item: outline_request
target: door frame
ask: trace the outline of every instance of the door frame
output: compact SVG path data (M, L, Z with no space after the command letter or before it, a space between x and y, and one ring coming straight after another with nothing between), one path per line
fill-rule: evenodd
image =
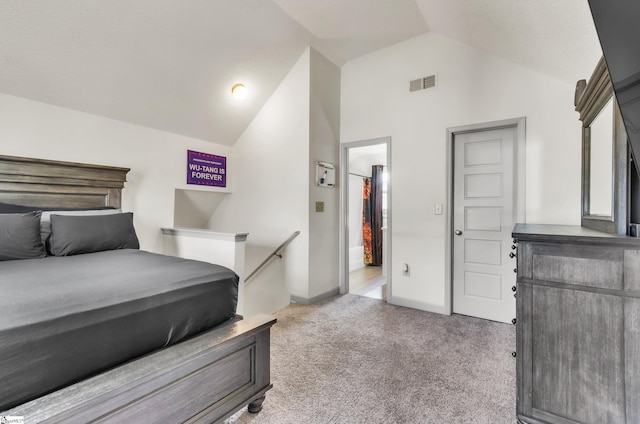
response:
M391 166L392 162L391 157L391 136L377 138L341 143L340 148L340 213L339 226L340 230L339 239L339 274L340 294L344 294L349 293L349 229L348 224L349 212L348 208L349 198L348 171L349 173L349 149L354 148L382 144L386 144L386 165L388 178L387 183L387 228L383 243L384 243L383 250L384 251L383 262L386 275L387 292L386 303L391 299L392 278L391 277L391 255L392 245L391 240L392 230L392 201Z
M446 191L447 195L446 206L445 266L445 279L446 283L445 294L445 310L448 315L453 314L453 268L454 264L453 249L453 244L454 183L454 144L456 135L473 132L511 128L516 128L516 139L514 143L514 178L515 220L519 223L526 223L525 205L526 181L526 117L519 117L510 119L460 126L447 128Z

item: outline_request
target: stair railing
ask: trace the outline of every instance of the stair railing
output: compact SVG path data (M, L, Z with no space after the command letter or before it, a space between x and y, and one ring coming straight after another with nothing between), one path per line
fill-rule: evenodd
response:
M253 277L264 267L275 257L282 258L282 252L300 233L300 231L295 231L279 246L271 253L267 257L264 261L249 274L245 279L245 284L249 282L252 277Z

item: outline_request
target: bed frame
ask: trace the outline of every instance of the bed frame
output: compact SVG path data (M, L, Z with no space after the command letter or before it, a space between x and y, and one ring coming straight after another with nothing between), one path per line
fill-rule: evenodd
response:
M0 412L0 416L23 416L25 423L86 423L90 422L111 423L133 422L200 423L221 422L248 404L249 412L260 412L266 393L272 386L270 382L270 328L277 321L268 315L257 315L243 319L241 316L181 343L151 353L92 377L6 411ZM39 207L89 208L107 206L121 208L121 193L129 169L123 168L8 156L0 156L0 202Z

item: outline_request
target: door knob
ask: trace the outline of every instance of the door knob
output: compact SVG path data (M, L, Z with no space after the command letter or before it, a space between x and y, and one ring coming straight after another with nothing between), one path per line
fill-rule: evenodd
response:
M462 231L458 230L455 230L455 235L459 236L463 234Z

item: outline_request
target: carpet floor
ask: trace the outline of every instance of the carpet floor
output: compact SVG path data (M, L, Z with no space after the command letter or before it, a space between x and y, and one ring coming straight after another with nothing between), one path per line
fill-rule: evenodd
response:
M228 422L237 424L338 423L419 423L450 424L456 423L497 424L515 422L515 359L510 355L515 348L515 326L458 315L446 316L390 305L380 300L347 294L310 306L293 304L275 313L278 320L271 333L271 379L274 387L267 394L263 410L257 414L249 414L245 408L230 418Z

